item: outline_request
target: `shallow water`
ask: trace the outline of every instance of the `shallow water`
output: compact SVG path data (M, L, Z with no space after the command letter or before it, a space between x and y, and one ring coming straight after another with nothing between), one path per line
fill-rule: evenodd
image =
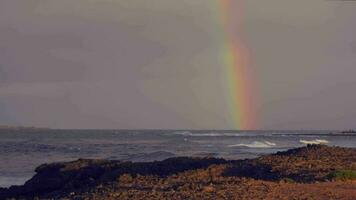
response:
M0 131L0 187L7 187L11 185L19 185L23 183L34 175L34 169L41 164L53 162L74 160L80 158L96 158L137 161L145 161L162 160L166 158L177 156L207 156L222 157L228 159L233 159L250 158L265 154L271 153L305 145L305 141L310 142L326 141L330 145L349 147L356 147L356 135L338 135L328 134L332 131L183 131L161 130L44 130L36 132L12 131L13 132Z

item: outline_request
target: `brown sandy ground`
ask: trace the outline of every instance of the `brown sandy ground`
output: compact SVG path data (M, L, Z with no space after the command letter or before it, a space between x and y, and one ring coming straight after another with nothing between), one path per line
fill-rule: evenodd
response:
M93 191L88 193L77 195L74 193L66 198L71 199L143 199L235 199L248 200L253 199L260 199L273 200L277 199L314 200L339 199L348 200L352 200L356 199L356 182L351 181L329 182L311 183L307 184L297 183L287 183L283 181L276 182L256 180L248 178L232 177L228 177L220 176L228 165L221 165L217 166L212 166L207 169L185 172L162 179L155 176L138 176L134 178L127 174L120 176L117 182L109 187L100 186Z

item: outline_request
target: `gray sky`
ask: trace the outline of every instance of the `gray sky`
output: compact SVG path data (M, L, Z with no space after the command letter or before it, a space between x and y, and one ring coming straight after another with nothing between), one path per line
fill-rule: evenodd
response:
M113 0L1 0L0 5L0 124L25 125L60 128L180 128L230 129L224 92L223 67L217 58L219 35L216 22L217 10L209 0L152 0L148 1L138 0L123 1ZM254 81L259 123L259 129L337 129L356 128L356 79L356 3L318 0L247 0L244 11L244 42L250 50Z

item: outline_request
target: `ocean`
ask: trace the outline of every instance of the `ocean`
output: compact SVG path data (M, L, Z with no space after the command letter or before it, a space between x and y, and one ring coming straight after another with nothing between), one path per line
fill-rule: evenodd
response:
M75 160L79 158L86 158L107 159L129 161L140 161L144 162L158 160L162 160L170 157L183 156L191 156L204 157L208 156L221 157L227 159L238 159L251 158L292 148L304 146L307 144L320 143L336 146L351 147L356 147L356 134L334 134L333 131L225 131L203 130L198 131L178 130L38 130L24 131L26 130L8 131L1 130L0 135L0 187L7 187L11 185L21 185L33 176L35 168L40 165L46 163Z

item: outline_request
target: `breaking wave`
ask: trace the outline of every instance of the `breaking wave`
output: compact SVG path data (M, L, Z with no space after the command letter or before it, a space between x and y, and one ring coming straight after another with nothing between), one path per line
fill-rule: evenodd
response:
M268 148L275 147L276 145L276 144L271 142L265 141L259 142L261 141L255 141L249 144L242 144L244 143L240 144L230 145L227 147L240 147L257 148Z
M322 139L317 139L313 140L300 140L300 143L305 144L325 144L329 143L329 141Z

